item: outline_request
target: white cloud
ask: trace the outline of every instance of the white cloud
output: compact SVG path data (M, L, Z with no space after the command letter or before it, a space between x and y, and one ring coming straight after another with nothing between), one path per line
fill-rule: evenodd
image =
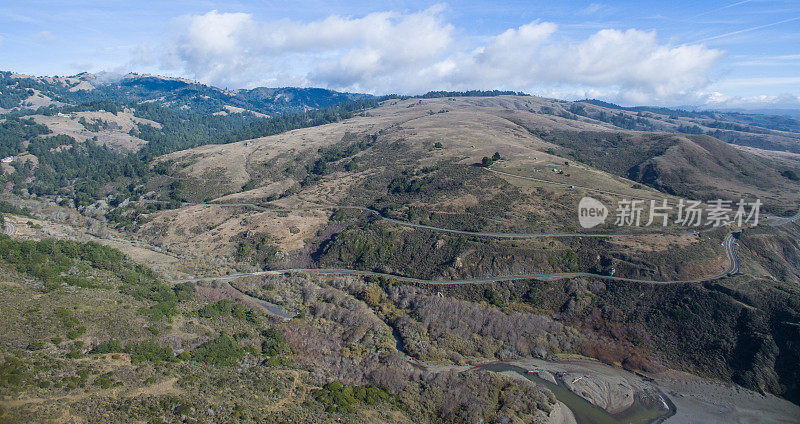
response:
M436 6L416 13L379 12L360 17L330 16L321 20L306 23L287 20L259 22L251 14L210 12L203 15L190 15L177 20L179 32L164 50L160 62L163 67L180 70L186 75L212 84L236 87L263 85L314 85L336 89L380 93L417 93L438 89L509 89L533 92L555 90L578 93L606 93L608 97L635 103L673 102L695 97L708 84L710 73L723 52L697 44L676 45L659 41L656 33L631 29L627 30L603 29L582 40L563 40L555 23L535 21L503 32L478 45L468 45L465 37L443 18L443 7ZM152 57L148 54L138 51L136 55Z
M704 107L710 109L800 109L800 96L791 94L773 95L743 96L729 96L719 92L702 93L700 99Z
M55 40L55 36L48 31L41 31L36 35L36 40L41 43L49 43Z
M442 23L438 15L442 8L437 6L424 11L405 15L393 12L372 13L361 18L350 18L333 15L319 21L304 23L285 20L264 23L256 22L250 14L210 12L204 15L187 16L179 20L182 31L173 42L163 60L166 66L181 69L196 78L212 83L236 86L252 86L262 84L304 84L324 80L324 85L339 87L355 85L374 76L384 75L437 59L451 43L452 25Z
M800 84L800 77L755 77L753 78L733 78L725 80L724 82L719 84L728 87L750 87L755 86L760 87L767 86L796 85Z
M598 3L591 3L580 12L581 14L588 15L592 15L602 10L604 7L602 4Z

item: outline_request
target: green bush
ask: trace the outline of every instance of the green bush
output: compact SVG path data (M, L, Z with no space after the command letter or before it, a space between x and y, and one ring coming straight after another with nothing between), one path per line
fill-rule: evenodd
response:
M175 361L176 359L172 349L170 346L161 346L158 342L151 340L147 340L137 343L130 343L124 348L131 356L131 363L138 363L144 361L156 362L165 361Z
M177 301L173 300L168 300L159 302L152 306L139 309L139 313L147 316L156 321L177 315Z
M10 357L5 359L3 363L0 366L0 387L12 387L21 385L21 384L25 377L26 373L26 368L24 363L19 359L15 357Z
M22 207L18 207L8 202L9 201L0 200L0 213L4 213L17 215L29 217L32 217L31 212L28 208Z
M68 339L73 340L82 335L86 332L86 327L84 326L79 326L79 327L71 329L72 330L67 331L66 335Z
M800 175L794 170L785 170L781 172L781 175L788 179L792 181L800 181Z
M344 209L338 209L333 212L333 213L330 218L330 220L336 222L343 221L347 219L347 214Z
M355 405L358 403L373 405L391 401L394 397L384 390L380 388L372 386L346 386L336 381L327 384L314 392L314 398L319 402L325 406L325 410L329 412L355 412Z
M256 265L269 265L273 262L278 251L278 247L272 242L269 234L263 234L244 232L233 238L238 244L235 254L235 259L242 262L246 261Z
M207 341L191 352L191 359L196 361L214 365L234 365L241 360L245 352L243 348L230 337L226 335L222 335L215 339Z
M206 318L211 318L223 316L232 316L238 319L245 319L247 316L247 308L244 306L230 299L223 299L212 304L206 305L199 310L198 311L198 316Z
M157 302L168 302L176 300L176 294L151 270L128 260L121 251L92 242L84 243L70 241L49 239L38 241L19 241L0 234L0 260L10 265L21 273L29 275L43 282L48 289L55 289L64 284L82 287L97 287L85 277L95 274L91 270L100 270L109 272L121 282L120 291L139 300L149 300ZM164 305L156 311L161 315L171 312L170 305ZM61 314L68 317L68 311Z
M185 301L190 300L193 296L195 291L195 287L193 283L189 282L181 283L176 285L172 288L175 293L178 300L181 301Z
M284 335L282 331L276 328L272 328L262 331L262 336L264 339L262 342L262 353L270 356L274 356L288 351L288 345L286 344Z
M113 339L108 341L102 342L93 348L90 353L99 354L113 353L124 352L123 347L120 341L115 339Z
M103 389L107 389L110 388L113 383L113 379L111 375L107 373L106 373L97 378L97 380L93 383Z

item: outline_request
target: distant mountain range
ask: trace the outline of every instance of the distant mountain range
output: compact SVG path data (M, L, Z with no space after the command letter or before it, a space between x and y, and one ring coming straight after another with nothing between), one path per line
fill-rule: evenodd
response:
M272 115L284 113L326 108L343 101L367 99L373 96L365 94L344 93L318 88L298 88L294 87L227 90L184 79L131 73L120 77L111 78L107 75L83 73L67 77L35 77L9 72L0 72L0 112L13 110L107 101L135 103L153 103L170 108L188 110L199 113L232 113L249 111L259 114Z
M73 76L34 77L5 71L0 73L0 113L17 118L28 117L49 129L49 133L67 135L77 140L93 139L100 144L124 150L139 150L144 146L155 155L199 145L227 143L272 134L292 128L339 120L356 111L375 106L382 101L415 98L423 99L469 97L530 96L510 91L436 91L416 96L375 96L367 94L339 92L320 88L265 88L228 90L181 78L135 74L118 75L81 73ZM800 121L787 113L764 114L646 106L626 107L595 99L568 102L563 100L538 98L544 103L541 113L628 131L697 134L709 135L728 143L762 149L800 153ZM5 154L22 152L16 143L29 137L14 137L9 148L2 148ZM340 104L343 110L325 111ZM314 112L314 116L288 116ZM264 119L278 117L283 120L269 122Z

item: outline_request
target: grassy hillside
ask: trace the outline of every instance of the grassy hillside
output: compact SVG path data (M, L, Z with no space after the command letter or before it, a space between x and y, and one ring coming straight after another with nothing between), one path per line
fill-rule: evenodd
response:
M655 232L672 234L670 239L644 237L645 229L617 228L611 220L594 231L610 233L629 232L633 237L617 244L594 240L550 239L514 241L451 236L433 231L413 230L380 221L375 214L304 210L315 205L369 206L385 216L411 223L465 231L509 233L581 233L574 209L583 195L595 196L610 204L627 196L645 198L734 199L760 197L766 210L785 214L796 209L798 183L780 174L784 163L743 151L707 136L660 134L610 131L562 119L536 111L542 99L500 96L389 100L367 114L340 122L249 141L177 152L158 159L158 166L169 165L169 172L150 186L165 204L172 198L192 202L212 202L227 206L192 206L148 214L146 219L137 219L142 237L165 248L213 255L230 262L238 260L275 268L314 264L396 272L404 275L430 278L484 276L510 273L567 271L577 269L607 272L613 267L624 276L668 279L701 276L724 270L726 258L712 238L686 237L686 229L669 227ZM251 260L236 254L243 242L244 231L269 239L270 253ZM526 180L490 172L476 164L497 153L501 159L491 168L536 180ZM261 211L241 204L268 204L282 212Z
M10 111L1 123L2 147L13 160L2 165L9 236L0 238L3 335L0 339L1 420L116 422L144 421L255 422L540 422L557 407L550 391L499 375L460 367L496 360L584 355L631 370L656 373L667 367L707 376L798 401L797 384L798 256L796 224L770 228L775 214L794 215L800 202L800 161L795 154L734 145L714 137L713 131L750 134L785 147L795 135L792 121L653 109L627 109L595 102L568 102L502 92L433 93L413 98L365 99L322 90L266 89L231 92L176 79L130 76L108 89L86 75L62 79L25 79L4 75L18 89L28 86L54 101L43 109ZM645 228L618 227L612 217L592 230L580 227L575 209L585 195L601 200L613 213L618 200L761 199L771 219L755 228L730 226L710 232L674 225ZM714 282L654 285L591 277L446 286L403 283L393 278L316 276L287 272L286 268L341 268L436 280L475 279L526 273L585 273L644 280L693 280L720 275ZM102 137L121 130L142 143L134 153L104 144ZM738 234L732 245L740 259L740 274L729 276L728 233ZM283 271L215 281L188 278L267 270ZM273 312L276 304L292 319L283 320Z

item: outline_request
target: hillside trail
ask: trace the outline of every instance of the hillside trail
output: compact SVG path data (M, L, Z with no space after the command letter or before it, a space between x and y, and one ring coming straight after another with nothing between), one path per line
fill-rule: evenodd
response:
M283 409L288 403L293 402L299 404L304 402L307 396L307 391L304 389L299 397L297 392L300 378L300 371L296 370L283 370L293 375L293 380L288 394L273 404L269 405L264 409L268 412L277 412Z
M49 398L29 397L7 400L0 400L0 406L9 408L13 408L30 404L38 404L51 401L60 402L72 402L95 396L106 397L130 398L142 395L155 395L178 394L183 392L174 385L179 379L175 377L147 386L128 389L112 388L88 391L77 394L71 394Z

